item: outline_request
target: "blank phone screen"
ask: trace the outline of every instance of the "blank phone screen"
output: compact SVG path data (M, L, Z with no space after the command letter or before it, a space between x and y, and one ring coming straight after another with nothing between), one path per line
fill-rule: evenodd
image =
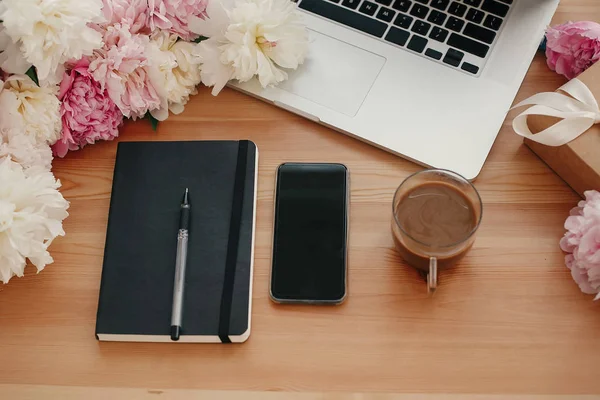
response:
M276 191L273 260L271 279L271 293L276 300L289 301L340 302L344 297L346 288L347 193L347 168L340 164L306 164L286 163L279 167Z

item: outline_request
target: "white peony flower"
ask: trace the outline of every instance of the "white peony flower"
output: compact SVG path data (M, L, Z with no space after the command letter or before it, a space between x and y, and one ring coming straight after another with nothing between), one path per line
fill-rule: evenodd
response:
M153 65L159 69L159 85L165 89L166 103L159 109L150 112L157 120L164 120L168 115L168 110L178 115L182 112L189 99L189 96L197 93L197 86L201 81L200 70L199 45L191 42L178 41L178 36L165 31L160 31L152 36L148 52L148 58Z
M58 88L54 86L37 86L27 75L12 75L3 83L3 90L0 94L0 109L3 113L3 117L0 121L0 128L6 128L23 127L25 133L39 143L53 144L60 138L61 130L60 102L57 97Z
M30 170L35 171L35 167L41 167L47 170L51 170L52 154L50 146L46 143L38 143L30 136L25 134L22 129L14 128L0 128L0 160L9 157L22 166L27 175Z
M52 241L58 236L64 235L62 221L68 216L67 209L69 204L57 190L60 186L60 182L55 179L51 172L39 166L31 167L27 174L20 165L8 158L0 159L0 223L0 280L6 284L13 276L23 276L27 258L40 271L48 264L54 261L47 250Z
M71 59L79 59L85 56L91 56L94 49L102 47L102 35L87 24L102 21L102 0L1 0L0 5L0 18L3 22L3 26L0 30L0 52L0 68L11 73L23 74L32 65L36 66L38 77L41 82L58 83L62 76L64 63Z
M212 94L216 95L230 79L236 79L244 83L257 75L261 85L265 87L279 83L287 78L287 73L280 68L296 69L303 61L308 49L308 37L306 27L302 24L300 15L296 10L296 5L288 0L246 0L236 2L235 7L229 8L225 4L213 1L209 2L207 12L208 18L204 19L194 17L190 17L190 27L193 32L210 38L200 43L200 55L202 59L202 82L208 86L214 86Z

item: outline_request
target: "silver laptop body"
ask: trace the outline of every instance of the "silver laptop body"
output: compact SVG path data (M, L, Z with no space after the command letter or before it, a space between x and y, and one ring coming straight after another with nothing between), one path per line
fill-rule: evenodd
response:
M474 179L479 173L534 56L559 0L300 0L298 4L304 15L310 38L309 53L305 62L298 70L291 72L288 80L277 87L264 89L255 81L232 85L237 89L425 166L454 170L469 179Z

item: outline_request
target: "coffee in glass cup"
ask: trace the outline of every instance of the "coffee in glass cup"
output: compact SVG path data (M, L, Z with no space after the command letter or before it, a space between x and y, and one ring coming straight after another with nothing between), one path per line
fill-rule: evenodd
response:
M395 246L400 254L408 264L427 274L428 291L433 292L438 288L438 270L443 270L456 264L468 251L472 246L482 217L482 202L477 190L468 180L453 172L445 170L432 169L416 173L408 177L397 189L393 201L393 211L392 230Z

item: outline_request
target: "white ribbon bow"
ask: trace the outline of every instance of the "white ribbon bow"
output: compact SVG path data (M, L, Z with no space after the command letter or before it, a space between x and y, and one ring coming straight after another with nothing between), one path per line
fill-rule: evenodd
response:
M581 81L577 79L573 79L558 89L573 97L560 93L539 93L517 104L512 109L529 105L533 106L523 112L513 120L513 128L517 134L534 141L549 146L561 146L575 139L588 130L595 124L600 123L600 108L591 90ZM546 129L536 134L532 133L527 123L528 115L535 115L561 118L561 121Z

